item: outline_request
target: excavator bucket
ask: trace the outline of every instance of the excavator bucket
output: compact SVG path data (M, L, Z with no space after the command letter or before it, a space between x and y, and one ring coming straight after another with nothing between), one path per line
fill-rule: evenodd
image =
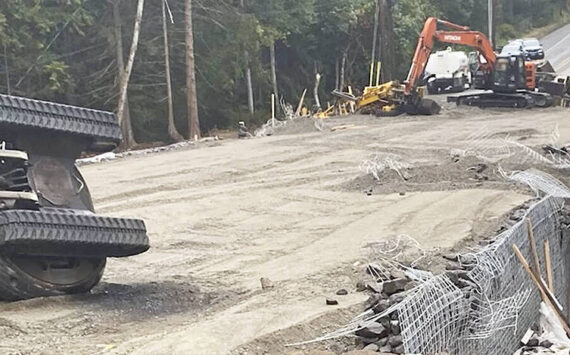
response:
M435 115L439 114L441 110L441 106L438 103L431 99L422 98L419 103L417 108L418 114L423 115Z

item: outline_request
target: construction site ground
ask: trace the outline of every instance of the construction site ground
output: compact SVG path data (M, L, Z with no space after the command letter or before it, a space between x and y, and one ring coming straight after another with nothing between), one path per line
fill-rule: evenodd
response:
M172 151L125 158L82 167L100 214L142 218L147 222L152 248L147 253L131 258L109 260L102 283L89 294L0 304L0 352L23 354L41 353L246 354L286 353L309 349L341 351L350 340L299 347L283 347L288 343L308 340L339 327L361 311L367 293L354 290L367 260L365 243L406 234L416 239L424 249L437 253L493 235L509 211L535 196L530 190L506 180L499 172L534 167L543 168L569 183L568 170L556 170L539 160L515 142L541 151L541 146L552 141L570 143L570 111L559 108L524 110L483 110L445 105L442 114L436 117L404 116L385 118L357 115L326 120L320 132L311 119L294 122L272 137L204 143ZM390 157L408 168L383 171L378 182L360 166L362 161L376 157ZM262 290L261 277L269 279L273 286ZM337 299L339 306L325 305L326 297ZM348 296L334 295L338 289L348 289ZM350 125L333 132L332 126Z

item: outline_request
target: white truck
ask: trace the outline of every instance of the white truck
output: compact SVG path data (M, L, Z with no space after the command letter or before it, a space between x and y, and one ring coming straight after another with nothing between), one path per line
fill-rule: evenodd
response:
M453 51L449 47L445 50L431 54L425 69L424 78L427 88L429 94L436 94L446 92L460 92L470 88L472 81L472 76L469 64L468 56L463 51Z

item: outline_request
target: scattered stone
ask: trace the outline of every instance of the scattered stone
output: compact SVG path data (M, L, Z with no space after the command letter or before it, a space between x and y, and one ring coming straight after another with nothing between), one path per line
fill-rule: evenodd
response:
M395 280L385 281L383 284L383 290L387 295L391 295L398 292L403 291L405 286L409 281L407 278L400 278Z
M390 314L390 318L393 320L398 320L398 313L396 312L394 312Z
M399 322L398 320L391 320L390 323L391 327L390 328L392 334L396 335L400 335L401 331L400 327Z
M398 346L402 344L402 337L399 335L395 335L397 336L392 336L390 337L388 342L389 344L392 348L396 348Z
M379 301L373 307L372 309L376 315L383 312L390 307L390 301L385 299L383 299Z
M356 284L356 291L358 292L362 292L366 290L366 284L362 281L358 281Z
M404 300L405 296L403 293L398 293L390 296L389 299L390 305L393 305L398 304Z
M457 273L453 271L447 271L446 273L445 271L445 276L447 276L453 284L457 285L459 282L459 277Z
M406 194L406 192L400 192L399 195L401 196L405 196Z
M543 340L545 341L540 342L540 344L539 344L541 347L548 348L552 347L553 343L552 342L548 340Z
M326 300L326 304L329 305L338 305L338 301L334 299L328 298Z
M390 318L388 316L380 318L377 322L379 322L384 328L389 329L390 329L391 325L390 324Z
M345 289L339 289L336 293L336 295L342 295L340 296L348 295L348 291Z
M449 260L449 261L453 261L457 262L459 258L457 253L448 253L441 256L444 257L442 258Z
M459 257L459 261L463 264L475 264L477 261L475 256L471 254L467 254L465 255L460 255Z
M363 348L363 350L367 351L371 351L376 352L379 350L378 344L377 346L375 343L371 343L367 345Z
M376 305L379 301L383 299L383 297L382 295L377 293L378 294L373 294L366 300L364 305L366 310L370 309Z
M370 322L366 324L365 324L363 328L356 331L355 334L358 336L366 338L381 338L387 335L388 333L387 329L380 324L375 322Z
M376 343L382 339L378 337L374 337L376 338L359 338L357 339L361 339L364 344Z
M526 209L517 209L519 210L515 210L509 217L510 220L518 221L522 219L525 215L526 213Z
M456 270L460 268L458 264L449 262L447 264L446 262L445 269L448 270Z
M372 291L379 294L383 292L383 283L371 282L367 283L366 282L366 287Z
M390 275L391 279L407 279L407 277L403 270L398 269L394 269L390 271Z
M386 346L388 342L388 337L385 337L380 339L374 343L380 347Z
M261 284L262 290L268 290L274 288L274 284L273 283L270 279L263 277L259 279Z
M379 352L382 353L390 353L392 352L392 348L388 345L387 345L380 347Z
M404 346L402 345L400 345L398 346L392 350L393 353L398 354L404 354L405 352Z
M531 338L526 344L526 345L531 347L535 347L539 345L539 340L536 338Z
M404 291L408 291L420 285L421 284L417 281L410 281L409 284L408 282L404 288Z

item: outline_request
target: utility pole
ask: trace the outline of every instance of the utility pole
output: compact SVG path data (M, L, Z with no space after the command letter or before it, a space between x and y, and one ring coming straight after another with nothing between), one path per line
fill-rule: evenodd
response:
M489 38L494 48L495 46L495 44L493 38L493 0L488 0L488 31Z

